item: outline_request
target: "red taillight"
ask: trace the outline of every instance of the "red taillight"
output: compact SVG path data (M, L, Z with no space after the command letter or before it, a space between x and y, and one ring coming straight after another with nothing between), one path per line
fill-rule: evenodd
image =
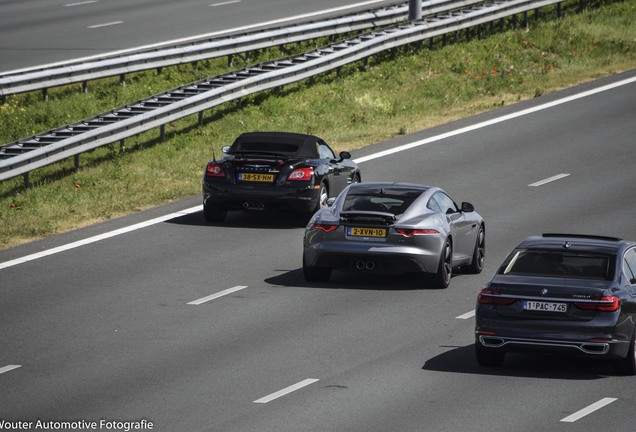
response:
M291 173L289 174L288 179L289 180L302 181L308 181L312 179L313 173L314 172L313 168L308 167L310 168L300 168L296 169Z
M312 229L317 229L322 231L326 233L333 231L338 228L338 225L320 224L314 224L313 226L312 224Z
M508 305L513 303L517 300L514 298L506 297L496 293L492 290L486 288L481 290L478 296L477 300L479 304L504 305Z
M410 237L416 235L432 235L440 233L437 230L433 229L413 229L399 228L395 228L395 231L400 234L406 237Z
M601 311L613 312L618 310L621 305L621 301L619 297L613 296L604 296L599 299L591 302L576 302L575 305L578 308L582 310Z
M213 177L221 177L225 176L225 172L222 166L219 164L215 162L211 162L207 164L206 172L206 176Z

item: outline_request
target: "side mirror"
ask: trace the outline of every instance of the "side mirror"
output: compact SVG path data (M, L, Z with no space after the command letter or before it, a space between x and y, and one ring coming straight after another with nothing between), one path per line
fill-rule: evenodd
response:
M230 149L230 146L226 145L227 146L223 146L221 150L222 150L223 153L228 153Z
M473 205L467 202L462 202L461 207L461 211L464 212L474 212L475 210Z
M332 207L336 200L336 197L331 197L327 199L326 203L327 207Z
M343 151L339 153L340 160L349 159L351 158L351 154L350 153L346 151Z

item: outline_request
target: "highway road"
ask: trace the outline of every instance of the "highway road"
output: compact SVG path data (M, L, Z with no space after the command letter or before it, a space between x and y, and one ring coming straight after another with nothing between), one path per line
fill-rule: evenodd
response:
M191 199L0 252L0 421L23 422L33 431L39 420L52 428L73 430L123 430L126 421L153 431L308 432L576 431L624 431L634 429L635 377L618 377L606 363L582 359L512 355L497 369L478 367L473 355L473 312L476 295L511 247L526 236L546 232L594 233L636 239L634 219L636 70L358 150L353 155L363 169L363 180L395 180L440 185L458 201L470 201L486 219L487 261L481 275L456 275L446 291L422 287L407 278L337 273L329 284L304 283L301 266L303 228L293 216L233 213L224 225L206 225L202 217L198 190Z
M63 0L59 1L39 0L0 0L0 73L56 63L81 58L90 58L112 52L123 52L176 40L190 39L206 35L222 36L235 32L240 33L263 27L274 27L304 21L309 21L405 2L392 0L318 0L309 2L301 0L178 0Z

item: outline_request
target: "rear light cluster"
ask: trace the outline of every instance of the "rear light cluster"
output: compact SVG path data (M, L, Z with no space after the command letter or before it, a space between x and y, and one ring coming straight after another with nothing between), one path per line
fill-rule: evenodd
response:
M478 296L478 304L504 305L508 305L513 303L518 299L503 296L496 294L493 290L489 289L482 289Z
M399 228L395 228L395 231L400 234L406 237L410 237L416 235L431 235L438 234L438 231L434 229L413 229Z
M337 229L339 225L325 224L315 224L310 228L320 230L326 233L328 233Z
M615 296L604 296L597 300L585 302L573 302L574 306L581 310L594 311L615 312L620 308L621 304L620 298ZM519 299L508 297L498 294L492 290L485 288L480 291L477 300L479 304L494 305L510 305Z
M620 308L621 304L620 298L613 296L604 296L599 299L592 302L580 302L574 303L576 307L582 310L586 310L605 311L612 312L616 311Z
M310 181L312 178L314 172L313 168L309 167L305 168L300 168L296 169L289 174L288 179L288 180L301 181Z
M225 172L222 166L216 162L209 162L206 168L206 176L211 177L223 177L225 176Z

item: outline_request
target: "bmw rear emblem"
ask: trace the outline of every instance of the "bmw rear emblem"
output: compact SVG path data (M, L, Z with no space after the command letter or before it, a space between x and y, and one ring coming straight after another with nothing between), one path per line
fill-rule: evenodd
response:
M548 294L548 289L544 288L541 290L541 294L545 296L546 295Z

